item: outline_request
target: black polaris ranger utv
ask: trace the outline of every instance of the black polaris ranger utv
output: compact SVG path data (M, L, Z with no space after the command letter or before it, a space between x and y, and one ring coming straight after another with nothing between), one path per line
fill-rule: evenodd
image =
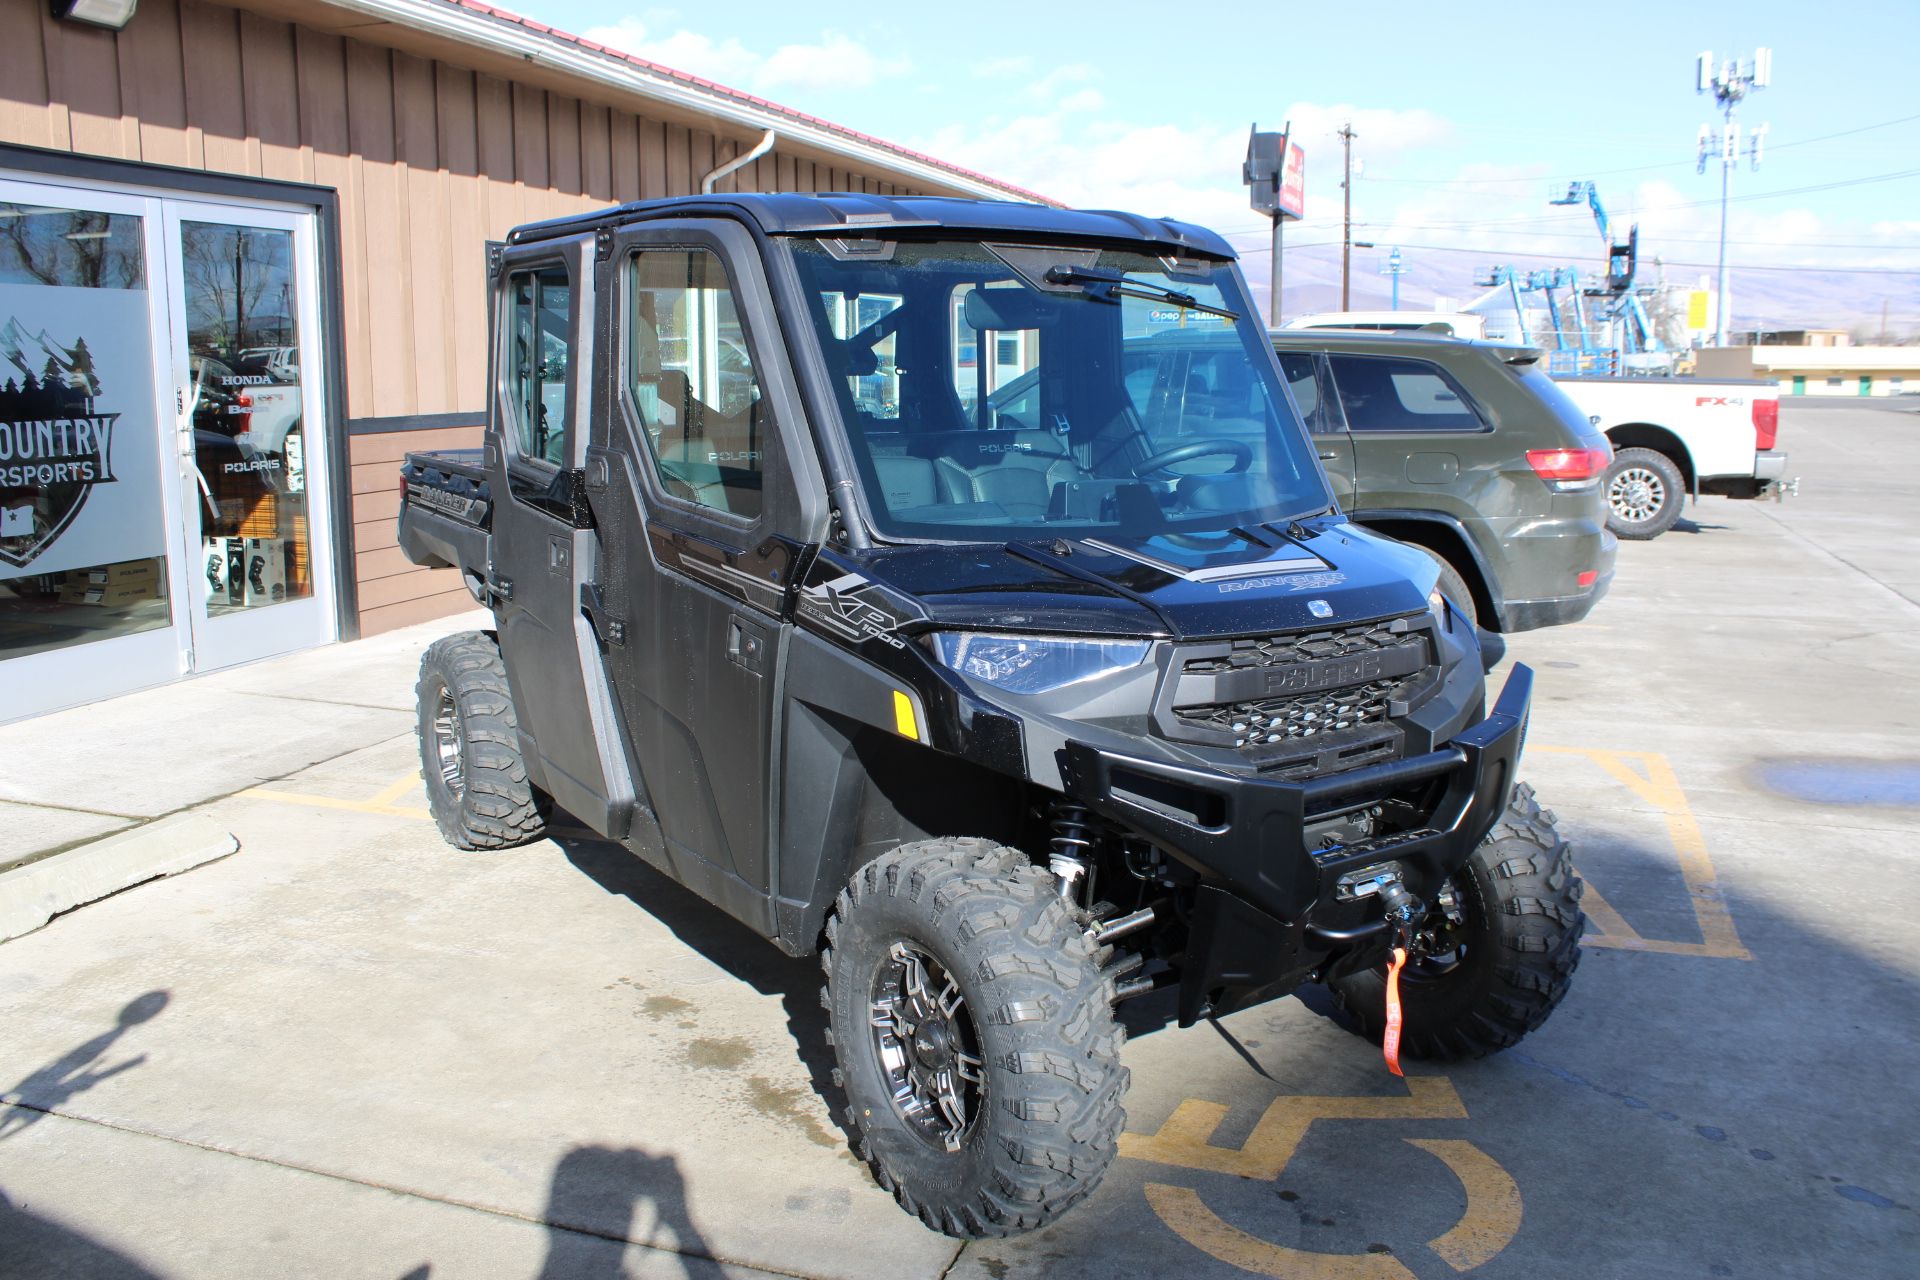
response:
M415 562L457 567L498 628L442 639L424 656L419 732L432 810L451 844L481 850L534 840L557 805L797 955L818 952L849 1123L878 1180L932 1227L960 1236L1007 1234L1046 1224L1095 1188L1114 1156L1126 1081L1114 1003L1170 986L1182 1025L1326 982L1364 1035L1386 1035L1389 954L1404 952L1404 1041L1413 1055L1457 1059L1509 1046L1544 1020L1568 989L1583 921L1566 847L1517 777L1532 675L1518 666L1487 711L1481 638L1437 590L1430 558L1341 519L1227 243L1201 228L1121 214L927 198L767 195L651 201L518 229L492 257L491 400L484 450L409 457L398 537ZM1175 330L1231 354L1172 386L1152 339ZM1019 397L994 392L1033 372Z

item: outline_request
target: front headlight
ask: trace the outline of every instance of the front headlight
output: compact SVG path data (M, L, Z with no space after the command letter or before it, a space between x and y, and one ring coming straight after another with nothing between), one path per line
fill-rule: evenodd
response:
M1040 694L1140 664L1150 649L1149 640L1114 641L951 632L935 634L936 652L944 664L962 674L1013 693Z

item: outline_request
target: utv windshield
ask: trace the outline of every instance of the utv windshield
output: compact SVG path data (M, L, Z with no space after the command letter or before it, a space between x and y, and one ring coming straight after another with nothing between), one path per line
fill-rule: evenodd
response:
M1332 503L1300 425L1276 378L1270 349L1227 262L1161 258L1134 251L983 244L975 241L790 242L871 513L881 536L971 541L1110 534L1201 533L1296 518Z

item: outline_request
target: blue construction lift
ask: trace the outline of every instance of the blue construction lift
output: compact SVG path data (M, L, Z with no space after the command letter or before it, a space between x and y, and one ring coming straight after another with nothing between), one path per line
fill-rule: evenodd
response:
M1504 290L1514 310L1517 330L1527 332L1526 316L1545 308L1552 331L1533 338L1548 349L1548 371L1555 374L1670 372L1671 360L1659 358L1666 350L1656 335L1636 287L1638 227L1631 227L1624 242L1615 241L1610 221L1593 182L1573 182L1564 195L1550 200L1554 205L1589 205L1608 254L1606 274L1585 282L1576 266L1529 271L1501 264L1476 280L1481 287ZM1469 310L1487 311L1495 295L1489 295L1470 305Z

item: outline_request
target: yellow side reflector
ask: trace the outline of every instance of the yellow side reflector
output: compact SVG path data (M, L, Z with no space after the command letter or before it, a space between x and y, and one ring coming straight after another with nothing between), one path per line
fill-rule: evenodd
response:
M916 716L912 702L905 692L896 689L893 693L893 705L897 732L903 736L918 741L920 736Z

